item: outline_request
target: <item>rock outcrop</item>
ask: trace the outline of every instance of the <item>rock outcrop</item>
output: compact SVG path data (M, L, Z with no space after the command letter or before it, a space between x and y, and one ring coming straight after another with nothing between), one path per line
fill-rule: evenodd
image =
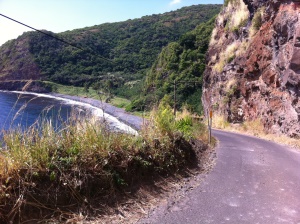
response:
M0 55L0 81L9 80L36 80L41 79L40 70L34 59L34 58L29 49L29 43L30 39L29 34L31 32L28 32L19 37L15 40L8 41L3 45L1 46Z
M204 88L202 100L205 109L213 108L215 112L225 116L229 122L242 122L246 120L252 120L259 119L264 126L265 130L272 133L285 134L292 137L300 138L300 103L299 99L300 93L300 1L230 0L218 17L208 53L208 65L204 77Z

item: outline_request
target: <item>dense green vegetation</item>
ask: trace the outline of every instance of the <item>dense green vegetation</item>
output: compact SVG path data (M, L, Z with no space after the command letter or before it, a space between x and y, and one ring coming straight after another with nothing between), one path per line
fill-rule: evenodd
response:
M74 96L86 97L95 99L112 104L114 106L121 108L125 108L132 102L126 98L117 97L111 93L110 95L109 92L103 93L93 88L87 88L87 86L82 87L72 86L68 86L55 83L47 81L43 81L45 87L46 86L52 90L53 92L67 95Z
M180 37L179 41L170 43L165 47L163 49L150 70L147 75L146 86L143 94L133 101L131 105L131 109L143 109L144 106L155 104L161 100L169 105L173 106L174 86L174 81L178 82L177 87L177 101L176 105L180 107L184 105L193 112L202 113L202 106L200 101L202 89L202 74L205 69L205 55L209 44L211 33L214 27L214 17L211 20L198 26L192 31L188 32Z
M196 80L198 85L195 89L193 85L184 86L179 84L179 102L178 106L185 104L194 111L201 111L200 98L201 89L199 85L204 67L204 56L210 36L212 21L207 25L198 25L208 21L219 12L221 5L197 5L162 14L142 17L143 18L114 23L108 23L56 34L48 32L52 35L69 42L79 47L73 47L43 34L36 32L29 32L25 33L15 40L10 41L0 47L0 80L30 80L28 79L47 81L68 86L81 87L97 94L102 92L109 96L115 95L135 102L128 106L127 110L143 110L147 104L149 110L152 105L158 103L163 97L165 101L170 101L173 80Z
M196 6L186 7L176 11L158 15L146 16L139 19L129 20L124 22L112 23L108 23L91 27L55 34L60 38L68 41L86 50L83 51L64 44L56 40L42 34L35 32L27 33L30 37L29 48L41 70L41 74L49 80L63 84L82 85L86 82L90 84L97 82L103 83L103 79L116 80L112 82L112 87L116 88L128 81L139 78L145 74L145 70L151 67L162 47L166 46L169 42L178 40L180 36L189 31L194 29L198 24L208 20L219 11L220 6L216 5L198 5ZM102 59L102 57L110 59L111 62Z

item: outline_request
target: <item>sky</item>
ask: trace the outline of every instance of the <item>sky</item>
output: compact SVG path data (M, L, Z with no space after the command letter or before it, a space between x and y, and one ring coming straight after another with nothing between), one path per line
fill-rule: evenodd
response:
M223 4L223 0L0 0L0 13L37 29L42 30L42 29L51 31L56 33L100 24L110 22L114 22L125 21L129 19L139 18L146 15L158 14L175 10L187 6L202 4ZM31 29L11 21L1 16L0 17L0 26L1 30L0 39L0 45L11 39L15 39L25 31L30 31Z

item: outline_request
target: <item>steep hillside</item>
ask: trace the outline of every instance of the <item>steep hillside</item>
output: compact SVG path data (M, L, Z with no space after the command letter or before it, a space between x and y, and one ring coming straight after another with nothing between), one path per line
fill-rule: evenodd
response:
M147 75L144 92L139 99L133 102L132 107L136 109L142 109L138 107L145 106L145 105L150 106L159 101L162 100L173 107L174 85L175 80L177 89L176 93L177 97L177 107L179 108L183 105L187 106L192 111L200 113L202 112L202 106L200 101L202 90L202 77L205 67L205 54L208 48L209 42L214 25L215 17L206 23L203 23L197 26L194 30L187 33L180 37L178 42L173 42L164 47Z
M220 5L198 5L196 6L186 7L176 11L158 15L146 16L139 19L129 20L124 22L110 23L65 32L57 34L53 34L78 46L85 49L84 51L74 48L42 34L35 32L28 32L19 37L15 40L10 41L0 47L0 74L1 80L32 79L39 79L48 80L64 84L68 84L82 86L85 82L89 85L98 81L98 85L101 85L103 79L114 79L113 86L117 87L126 81L137 78L137 73L139 78L144 74L144 70L150 68L163 46L166 46L169 42L178 40L181 35L195 28L199 23L207 21L220 10ZM112 62L102 60L102 57L109 58Z
M295 1L233 0L228 0L216 20L216 24L208 53L209 64L205 72L204 81L203 102L205 109L212 107L215 112L224 115L231 122L241 122L248 120L260 119L266 131L277 133L283 133L293 137L300 137L300 104L299 100L300 90L300 23L299 18L300 4Z
M7 42L0 47L0 80L5 80L6 78L11 80L30 79L38 79L40 76L40 70L38 66L35 62L34 57L29 50L29 40L28 35L25 34L21 36L16 40L12 40Z

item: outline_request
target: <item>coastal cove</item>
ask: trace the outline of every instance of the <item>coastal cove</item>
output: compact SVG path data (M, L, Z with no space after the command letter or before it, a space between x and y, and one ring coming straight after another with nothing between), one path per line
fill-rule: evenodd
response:
M141 129L142 122L142 118L137 117L126 113L123 109L117 108L113 106L94 99L66 95L54 93L40 94L42 93L15 91L0 91L1 103L3 104L0 109L1 113L1 122L0 126L1 130L6 130L12 127L19 127L24 128L28 127L42 118L45 118L54 122L54 126L57 119L66 120L70 115L74 108L80 111L84 114L92 113L93 116L104 118L113 129L119 130L134 134L137 134L137 130Z
M76 96L72 96L63 94L55 93L46 94L49 96L53 96L57 98L61 98L66 100L70 100L74 102L77 102L87 104L93 107L103 110L104 114L109 115L112 119L116 119L132 128L132 129L136 130L140 130L142 128L143 122L143 118L133 115L125 111L124 109L116 107L108 103L102 102L102 101L90 98Z

